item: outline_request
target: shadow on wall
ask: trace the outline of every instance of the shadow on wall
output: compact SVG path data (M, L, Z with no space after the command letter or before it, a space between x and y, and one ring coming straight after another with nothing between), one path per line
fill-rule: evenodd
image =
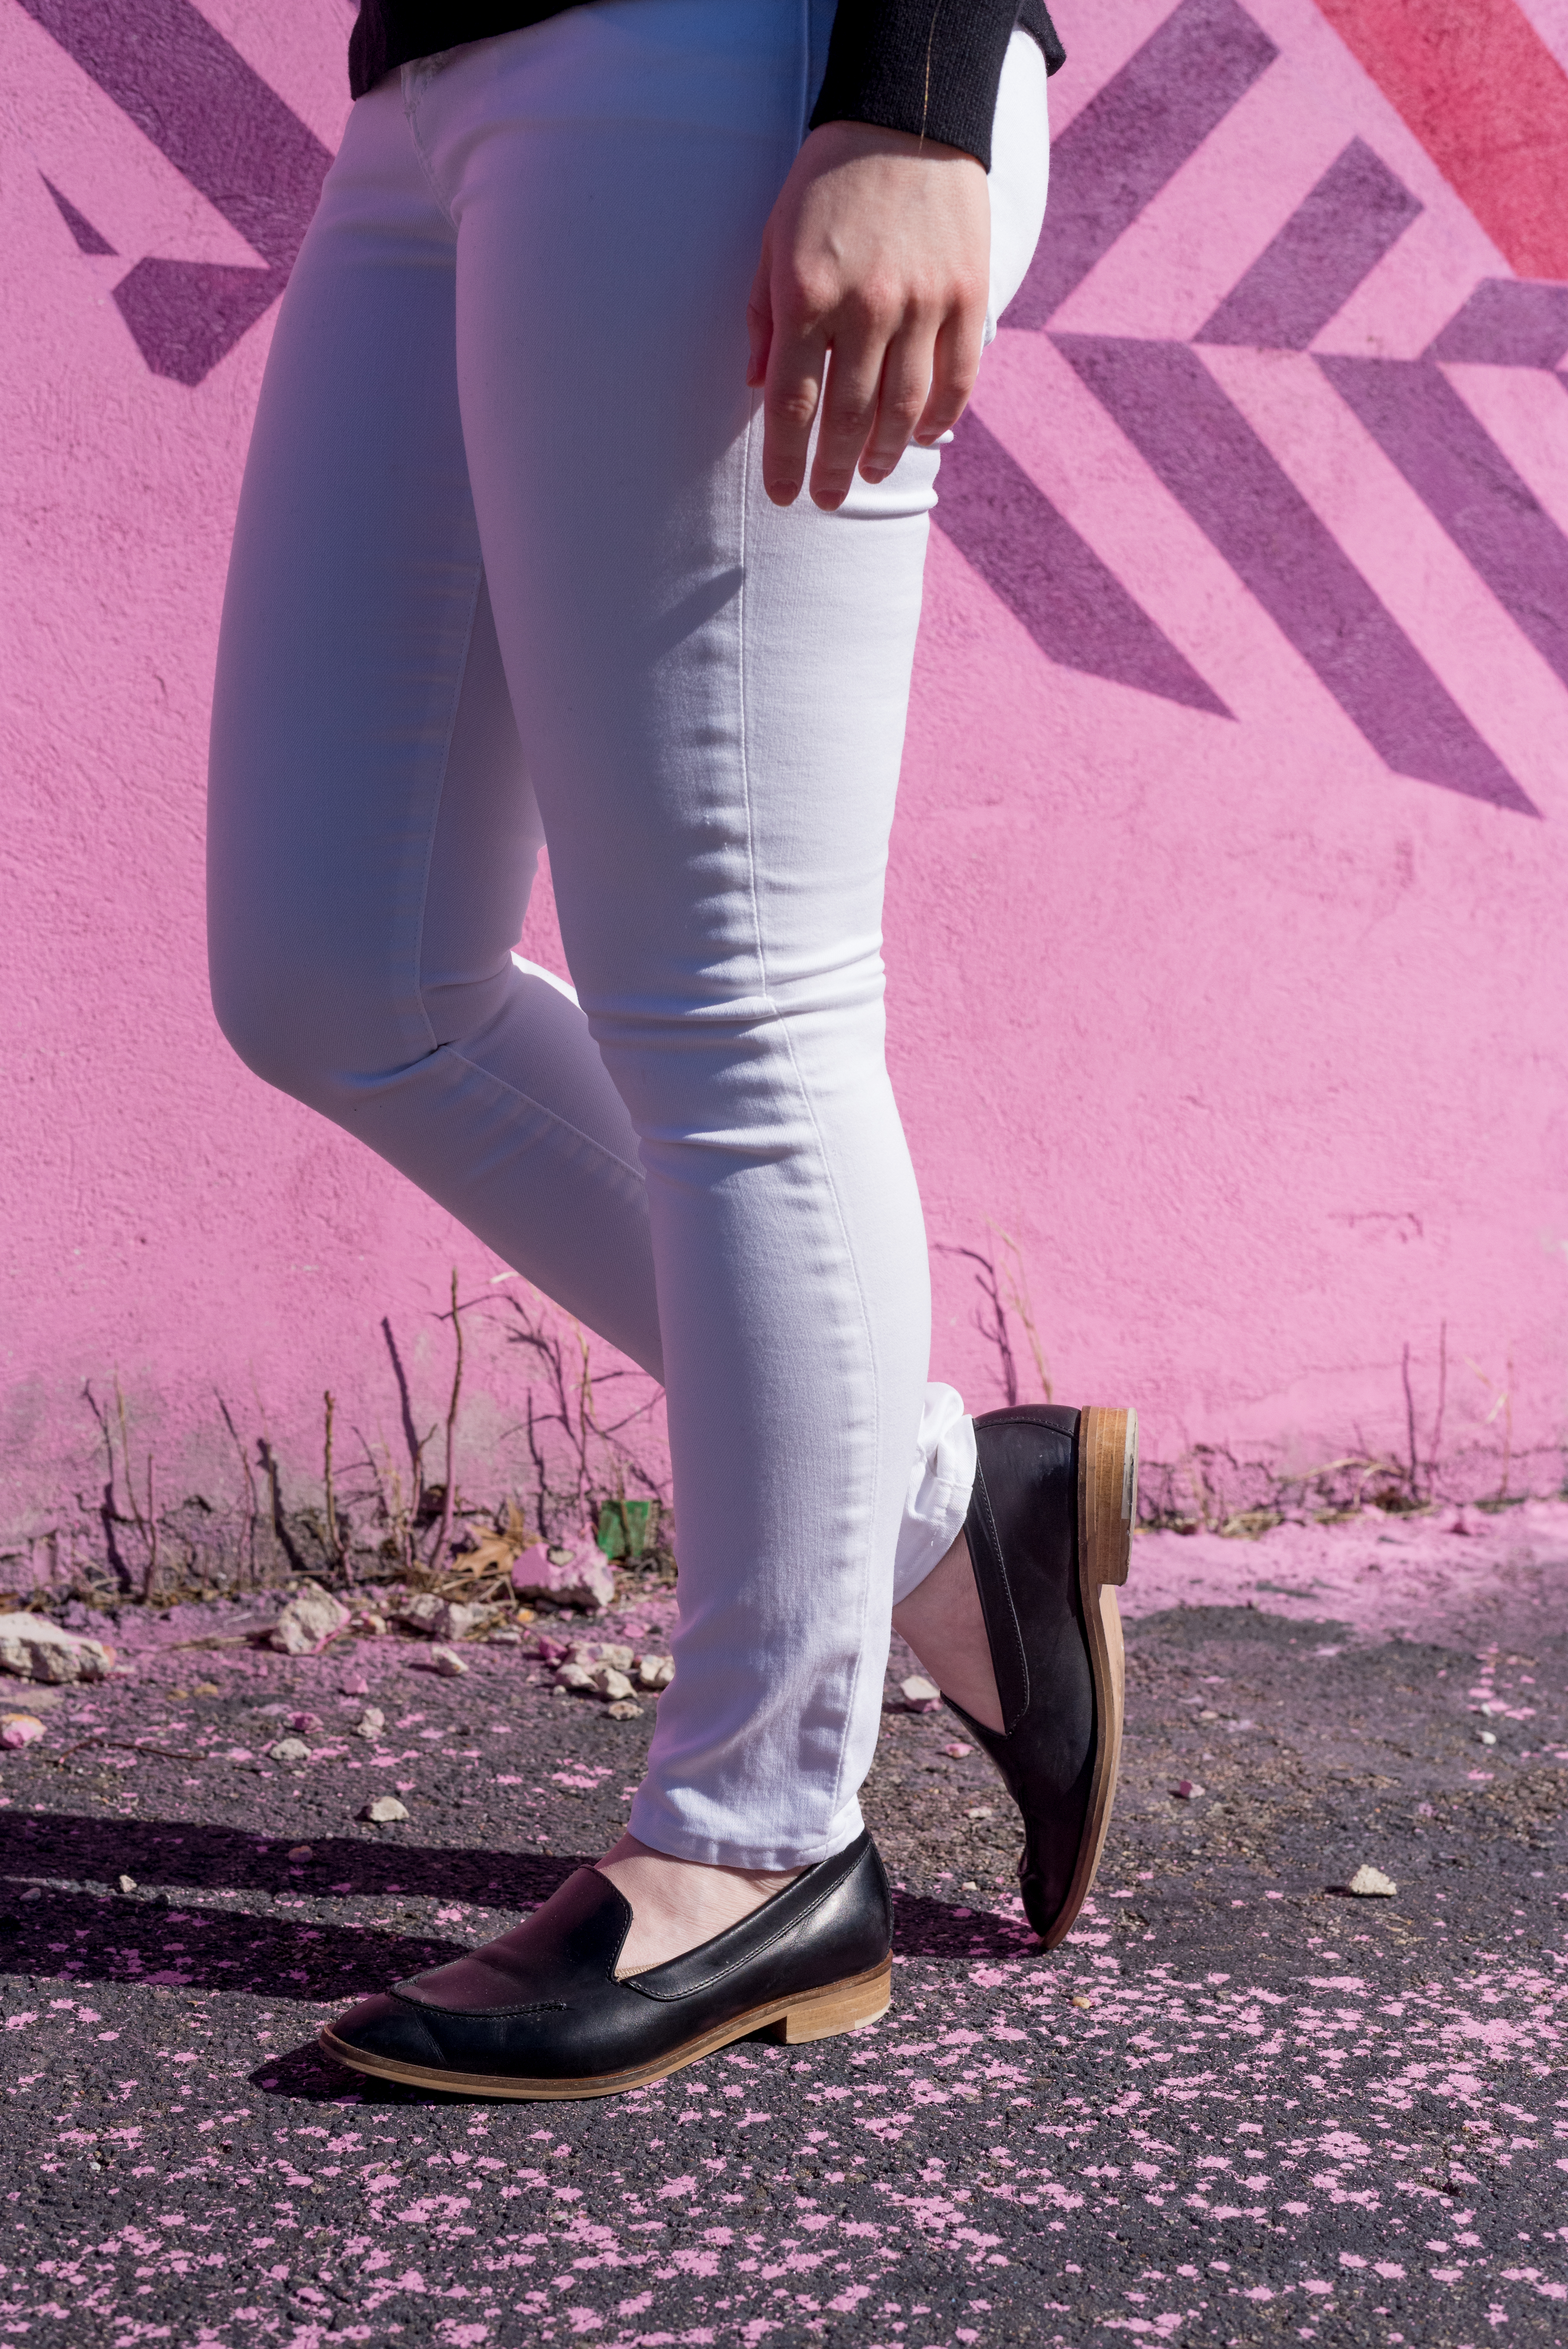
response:
M448 1312L453 1369L445 1415L419 1432L402 1353L389 1318L380 1324L403 1439L403 1456L341 1424L333 1391L323 1393L321 1469L282 1461L265 1432L246 1441L224 1396L214 1400L238 1464L237 1497L160 1496L154 1447L137 1439L118 1377L104 1391L87 1381L82 1396L99 1430L104 1479L90 1505L0 1558L29 1597L40 1592L90 1606L133 1599L162 1603L272 1588L301 1575L340 1588L396 1578L421 1588L462 1585L461 1596L483 1599L503 1586L511 1557L530 1545L596 1543L610 1558L666 1578L674 1571L669 1475L661 1388L624 1362L606 1366L578 1325L538 1295L460 1299L454 1270ZM532 1474L527 1489L485 1504L464 1495L460 1483L465 1317L486 1309L525 1363L522 1433Z
M107 1391L83 1387L102 1443L103 1481L94 1502L4 1557L18 1596L86 1604L162 1603L274 1588L302 1575L339 1589L390 1581L483 1602L504 1596L510 1561L529 1544L596 1543L614 1562L667 1583L674 1577L676 1551L660 1389L628 1365L603 1366L579 1326L538 1296L460 1299L455 1271L445 1321L452 1336L452 1376L445 1415L419 1433L401 1351L388 1317L380 1327L398 1406L403 1456L339 1426L333 1392L323 1393L321 1470L287 1473L265 1432L246 1442L224 1397L215 1399L240 1471L237 1498L160 1498L154 1449L136 1440L118 1379ZM1486 1402L1479 1432L1455 1446L1447 1436L1450 1367L1447 1324L1440 1325L1430 1418L1418 1414L1409 1342L1403 1347L1399 1374L1407 1441L1403 1453L1365 1446L1300 1467L1275 1447L1249 1457L1224 1444L1193 1443L1171 1461L1141 1461L1138 1520L1143 1527L1253 1540L1284 1522L1335 1524L1369 1506L1408 1516L1457 1502L1494 1511L1565 1486L1560 1452L1513 1453L1512 1363L1498 1383L1470 1358L1450 1366ZM460 1487L465 1315L489 1308L528 1364L522 1423L532 1475L528 1490L475 1501ZM1021 1252L1010 1235L988 1223L990 1249L938 1243L938 1251L972 1264L978 1298L973 1323L993 1350L1004 1404L1056 1398Z
M1355 1517L1367 1506L1406 1516L1460 1501L1483 1510L1505 1510L1541 1492L1568 1491L1568 1465L1556 1449L1519 1461L1513 1450L1513 1366L1511 1360L1500 1383L1470 1357L1454 1366L1461 1377L1482 1391L1481 1427L1495 1433L1453 1446L1446 1437L1450 1364L1447 1322L1439 1325L1433 1414L1425 1432L1418 1423L1409 1341L1402 1347L1399 1375L1407 1443L1403 1454L1366 1446L1305 1467L1288 1464L1278 1455L1244 1458L1226 1444L1193 1444L1172 1461L1140 1460L1139 1523L1146 1528L1252 1539L1287 1521L1329 1524ZM988 1222L994 1251L938 1243L938 1251L971 1262L980 1298L973 1323L994 1350L1005 1404L1056 1399L1021 1254L1012 1237ZM1026 1355L1035 1372L1033 1392L1019 1361Z

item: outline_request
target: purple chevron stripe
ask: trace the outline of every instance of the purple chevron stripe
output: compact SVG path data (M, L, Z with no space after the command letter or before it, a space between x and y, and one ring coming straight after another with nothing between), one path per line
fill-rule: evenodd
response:
M1538 813L1247 422L1189 347L1176 344L1061 335L1054 338L1076 370L1390 769L1514 812Z
M44 175L40 174L49 193L80 252L90 256L113 256L116 250L76 206Z
M1307 348L1423 208L1370 147L1357 137L1346 148L1194 338L1202 344L1301 350Z
M77 62L273 269L287 273L309 223L331 156L326 149L188 0L20 0L25 9Z
M1483 282L1430 346L1426 357L1441 361L1555 368L1568 353L1568 285L1493 278Z
M1052 146L1050 199L1044 234L1031 269L1006 317L1011 327L1039 328L1166 185L1278 55L1277 48L1235 0L1181 0L1181 5L1089 102Z
M1059 665L1113 681L1226 719L1232 714L983 423L971 413L963 419L941 468L936 521L961 554L1021 622L1040 650Z
M190 387L199 384L277 298L284 281L281 273L241 266L182 262L149 257L139 262L114 288L113 299L151 372Z
M1318 364L1357 417L1558 677L1568 684L1568 540L1436 366L1428 363L1319 357Z

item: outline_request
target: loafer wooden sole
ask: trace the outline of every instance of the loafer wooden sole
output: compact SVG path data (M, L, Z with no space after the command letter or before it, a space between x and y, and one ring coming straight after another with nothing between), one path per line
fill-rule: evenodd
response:
M469 2073L456 2080L451 2072L368 2054L324 2027L318 2035L323 2051L341 2064L358 2072L422 2088L490 2097L531 2100L568 2100L615 2095L655 2081L739 2039L762 2032L779 2044L797 2045L853 2032L880 2020L892 2004L892 1959L861 1975L782 2003L770 2002L729 2019L660 2058L612 2074L563 2078L521 2078Z
M1056 1946L1075 1921L1094 1881L1112 1814L1122 1744L1125 1706L1124 1646L1117 1588L1126 1583L1130 1572L1131 1531L1137 1506L1138 1436L1136 1413L1129 1409L1088 1407L1081 1414L1078 1441L1078 1581L1095 1694L1097 1726L1094 1764L1078 1861L1062 1909L1043 1939L1047 1949Z
M539 1910L511 1932L449 1963L365 2001L319 2034L323 2052L354 2071L427 2089L493 2097L554 2100L613 2095L656 2080L736 2040L763 2030L792 2045L861 2028L885 2013L891 2000L892 1900L885 1872L870 1835L863 1833L844 1851L810 1868L736 1926L667 1963L623 1977L616 1972L633 1912L613 1882L593 1868L579 1868Z

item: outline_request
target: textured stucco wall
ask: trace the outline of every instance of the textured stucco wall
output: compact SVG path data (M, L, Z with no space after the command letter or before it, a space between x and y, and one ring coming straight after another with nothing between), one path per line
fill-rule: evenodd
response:
M1140 1402L1149 1453L1170 1463L1205 1443L1285 1468L1349 1453L1438 1448L1456 1482L1496 1483L1506 1433L1516 1484L1559 1481L1568 1283L1563 1025L1568 739L1568 9L1555 0L1067 0L1047 238L944 474L888 914L892 1050L935 1241L1021 1264L1057 1394ZM155 1464L160 1497L237 1484L221 1393L247 1444L263 1429L302 1491L315 1470L323 1388L370 1442L400 1440L383 1317L399 1337L423 1424L444 1391L446 1283L499 1298L500 1268L371 1157L246 1075L218 1038L204 995L200 877L206 706L227 539L272 311L346 109L341 1L0 0L0 174L8 331L0 353L6 810L0 1325L5 1526L42 1534L100 1499L107 1455L85 1389ZM499 1489L515 1466L519 1360L477 1314L463 1431L467 1484ZM970 1258L939 1252L936 1367L986 1404L1002 1392ZM527 945L559 963L544 892Z

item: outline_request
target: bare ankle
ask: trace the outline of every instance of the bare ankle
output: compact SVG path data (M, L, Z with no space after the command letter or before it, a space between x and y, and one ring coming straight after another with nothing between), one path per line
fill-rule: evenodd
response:
M802 1872L739 1869L686 1860L657 1851L628 1834L596 1864L632 1907L633 1920L616 1971L623 1975L665 1962L737 1924Z
M1000 1733L1003 1722L988 1639L966 1538L961 1534L936 1567L893 1611L892 1624L941 1690L983 1727Z

